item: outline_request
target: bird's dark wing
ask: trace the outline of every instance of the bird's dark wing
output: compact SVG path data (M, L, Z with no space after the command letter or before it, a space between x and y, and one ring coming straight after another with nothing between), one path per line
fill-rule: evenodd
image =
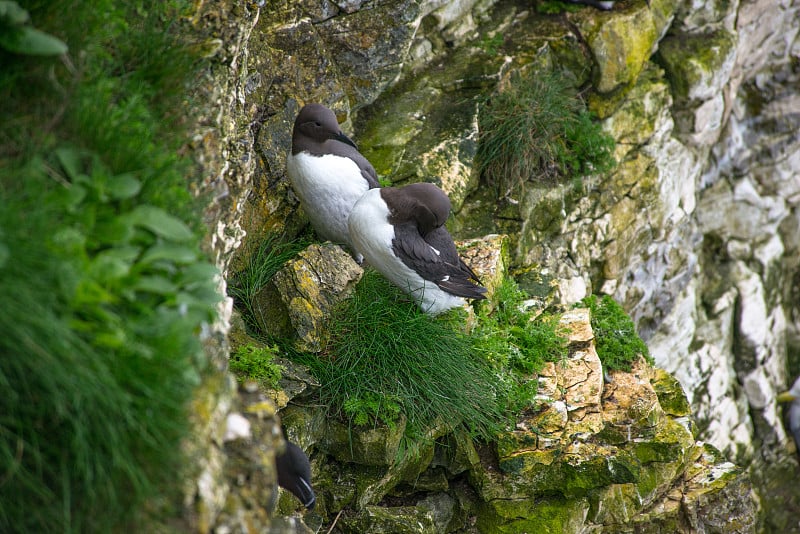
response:
M398 258L407 266L418 273L424 279L434 283L442 290L454 295L466 298L477 299L485 298L486 289L477 283L477 278L469 267L459 258L454 244L447 230L443 227L433 230L423 239L414 223L403 223L395 226L395 238L393 242L393 249Z
M356 163L358 164L361 171L362 176L366 179L369 184L369 188L371 189L380 187L378 179L377 174L374 168L367 159L362 156L361 158L362 162L356 159Z

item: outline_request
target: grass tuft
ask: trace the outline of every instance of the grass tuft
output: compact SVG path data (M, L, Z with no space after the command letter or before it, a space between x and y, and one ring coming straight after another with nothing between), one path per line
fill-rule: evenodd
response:
M454 426L462 423L476 436L489 440L507 421L494 370L486 361L474 353L471 340L464 334L453 329L446 318L434 318L421 312L412 301L375 271L367 270L351 298L342 305L331 321L330 340L324 357L305 355L300 359L309 366L322 385L320 391L321 400L334 414L343 415L354 424L395 424L402 413L407 417L406 436L412 439L440 419Z
M482 107L479 117L480 134L476 158L478 168L488 183L496 187L501 195L508 195L518 190L528 181L554 183L560 180L570 180L591 174L604 172L616 165L613 156L614 141L592 118L569 78L558 70L548 73L537 72L533 75L513 75L507 87L491 96Z
M606 370L617 370L630 371L632 362L641 356L651 365L655 364L647 346L637 333L633 321L620 305L609 296L605 295L600 299L595 295L590 295L581 301L578 306L589 307L591 314L591 323L594 333L598 355Z

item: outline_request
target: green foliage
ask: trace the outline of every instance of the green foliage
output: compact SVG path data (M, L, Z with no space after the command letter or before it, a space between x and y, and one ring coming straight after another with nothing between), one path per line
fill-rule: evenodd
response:
M353 424L361 426L380 421L386 424L393 429L402 412L401 399L367 390L363 395L358 396L354 395L349 397L345 400L342 408L345 415Z
M332 319L328 346L323 356L298 355L321 383L321 403L329 408L333 415L342 414L354 424L395 424L401 413L407 417L406 436L413 439L438 419L455 426L462 423L476 435L485 438L493 436L505 423L502 392L498 392L493 369L486 361L474 353L471 341L465 334L453 329L446 318L434 318L425 314L399 290L376 272L367 270L357 286L352 298L344 303Z
M495 55L498 53L504 42L504 37L502 32L498 32L491 36L485 36L478 42L478 47L484 50L487 54L491 55Z
M269 387L273 388L277 387L283 371L284 367L273 362L279 351L278 346L268 347L259 347L249 344L238 347L231 355L229 362L230 370L241 378L254 380L264 384Z
M19 54L39 56L60 55L66 53L68 48L64 42L57 38L28 25L30 17L28 12L20 7L17 2L0 0L0 48Z
M590 174L606 172L616 164L613 158L614 141L592 118L568 77L557 71L546 73L538 72L525 76L513 75L508 86L491 96L482 107L479 119L480 134L476 162L482 175L504 195L521 188L526 181L552 182L562 179L569 180Z
M258 244L255 250L247 256L247 262L244 268L231 279L228 288L228 292L234 299L235 306L242 311L244 320L253 333L257 333L259 327L255 318L254 297L271 279L280 268L287 262L308 246L309 241L303 238L287 241L281 236L272 235L268 237Z
M497 307L490 313L480 312L478 324L471 335L476 352L482 355L500 369L499 377L509 384L507 391L509 408L516 412L528 402L536 391L537 381L530 377L540 371L545 362L564 360L567 355L567 341L560 329L558 316L546 314L533 318L530 313L523 310L523 305L526 295L511 278L506 278L496 292Z
M654 362L645 343L637 334L634 323L621 306L609 296L605 295L599 300L596 295L590 295L581 301L578 305L588 307L591 313L591 323L594 333L598 355L605 368L609 370L630 370L632 362L641 355L653 366Z
M100 532L144 529L154 509L180 503L181 473L186 469L180 445L188 430L187 404L206 364L198 336L202 324L215 316L217 270L203 258L195 231L199 224L199 210L188 191L191 163L176 156L186 140L181 118L187 109L184 87L192 73L193 60L169 29L178 16L175 3L152 2L118 3L102 0L91 2L30 2L26 7L37 28L67 42L69 53L58 61L0 51L0 239L0 288L8 298L0 310L0 383L4 392L0 405L0 530L22 532Z

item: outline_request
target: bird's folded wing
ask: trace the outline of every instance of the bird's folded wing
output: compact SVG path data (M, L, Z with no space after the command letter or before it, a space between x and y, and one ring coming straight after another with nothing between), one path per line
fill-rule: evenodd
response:
M424 240L412 225L398 225L395 229L395 238L393 242L393 249L398 258L406 265L417 273L424 279L434 283L443 290L457 296L476 299L485 298L486 289L473 282L474 274L458 257L448 250L443 254L443 250L436 249Z

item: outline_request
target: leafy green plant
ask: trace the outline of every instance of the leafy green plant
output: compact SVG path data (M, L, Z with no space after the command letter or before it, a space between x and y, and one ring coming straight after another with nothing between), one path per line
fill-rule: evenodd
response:
M19 6L18 2L0 0L0 47L12 52L20 54L39 56L61 55L67 52L68 48L64 42L53 36L39 30L27 24L30 19L29 13Z
M344 415L354 424L395 424L401 413L407 417L406 436L412 439L439 419L456 426L462 423L477 436L489 438L506 423L501 392L497 392L494 369L474 352L470 338L448 325L447 318L433 318L425 314L399 290L376 272L367 270L351 298L340 307L331 321L330 338L325 354L320 357L308 354L296 356L309 367L321 384L320 393L322 404L329 407L333 415Z
M644 357L649 364L653 365L654 361L650 355L647 346L637 333L632 319L627 315L622 307L608 295L599 298L595 295L590 295L581 301L578 305L588 307L591 313L591 323L594 333L598 355L606 370L622 370L629 371L634 360L640 356Z
M189 429L187 405L207 365L199 338L202 325L215 317L217 270L205 259L196 230L200 227L199 208L188 191L193 175L191 162L177 154L186 141L187 96L185 89L194 72L194 60L171 30L181 10L180 2L33 2L26 6L38 29L69 44L63 60L56 62L0 49L0 243L0 287L9 298L0 309L0 383L5 391L0 402L0 530L24 532L92 532L146 530L155 510L174 517L180 502L182 474L191 469L180 446Z
M592 118L569 78L558 71L544 73L538 72L525 75L514 74L506 87L492 95L483 105L479 117L480 134L476 158L477 167L488 182L498 188L503 196L519 189L526 181L551 182L604 172L612 168L615 163L613 156L614 141Z
M402 412L402 407L400 403L402 399L395 397L370 391L366 391L363 395L357 396L351 396L345 400L342 408L345 415L353 424L362 426L379 421L393 429Z
M567 342L556 315L542 314L533 318L530 312L524 311L523 305L526 295L511 278L506 278L496 292L497 307L488 314L485 308L480 314L477 326L471 334L475 351L493 363L500 370L499 377L507 383L507 400L509 408L515 412L524 407L536 392L537 380L531 380L531 376L538 372L546 362L563 360L567 355Z
M284 367L275 363L274 360L279 352L278 346L266 347L259 347L250 344L246 345L242 345L232 352L229 362L229 366L231 371L241 378L254 380L273 388L277 387L283 371Z

